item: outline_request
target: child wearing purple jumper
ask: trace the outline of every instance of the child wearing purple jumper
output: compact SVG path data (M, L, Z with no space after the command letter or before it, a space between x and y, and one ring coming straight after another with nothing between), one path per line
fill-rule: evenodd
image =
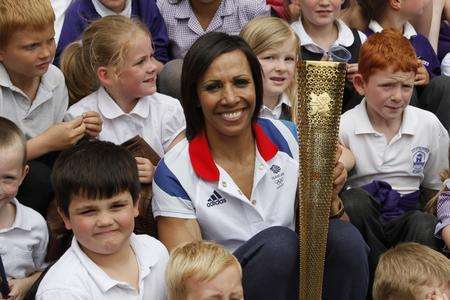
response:
M102 17L115 14L138 19L145 24L151 33L153 42L153 46L155 49L155 58L162 64L166 63L169 59L168 52L168 39L166 27L164 21L154 0L126 0L114 1L96 0L76 0L68 7L65 17L61 33L57 47L55 60L58 65L60 56L65 47L72 42L80 38L83 31L93 21Z

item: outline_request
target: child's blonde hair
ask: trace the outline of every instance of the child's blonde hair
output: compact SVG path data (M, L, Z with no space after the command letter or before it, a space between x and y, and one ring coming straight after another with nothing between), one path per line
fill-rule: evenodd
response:
M300 41L297 35L286 21L276 17L257 17L246 24L241 31L240 35L249 45L255 54L257 55L269 49L275 49L281 46L285 42L290 39L295 43L296 54L296 59L297 61L300 54ZM295 72L290 86L287 88L286 93L290 99L292 108L291 113L292 120L296 122L297 98L297 72Z
M137 33L143 33L151 37L149 31L141 22L122 16L114 16L104 17L95 21L89 25L83 33L80 41L73 42L63 51L61 59L61 69L65 76L71 104L90 94L98 89L100 85L97 75L97 71L99 67L111 66L117 71L123 66L131 44L136 37Z
M171 253L166 270L166 281L168 292L168 300L181 300L186 299L188 292L186 281L191 278L202 282L211 280L228 267L233 266L237 267L242 275L241 266L237 259L227 250L222 246L212 242L198 241L182 245L178 247Z
M414 299L423 287L429 284L434 284L445 285L450 284L450 264L448 259L442 254L426 246L415 243L400 244L384 253L380 259L375 274L373 289L373 300L384 300L392 297L396 299Z
M27 29L40 30L50 25L53 26L55 19L54 12L49 0L0 0L0 48L5 47L10 39L17 30Z

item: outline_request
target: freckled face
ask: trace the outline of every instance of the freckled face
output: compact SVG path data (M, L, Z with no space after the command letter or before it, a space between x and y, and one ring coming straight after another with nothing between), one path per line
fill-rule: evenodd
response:
M398 120L402 118L403 111L409 103L412 95L414 83L414 73L398 71L394 72L389 69L384 70L379 70L372 74L368 80L362 83L362 90L366 98L367 108L369 117L380 118L386 120Z

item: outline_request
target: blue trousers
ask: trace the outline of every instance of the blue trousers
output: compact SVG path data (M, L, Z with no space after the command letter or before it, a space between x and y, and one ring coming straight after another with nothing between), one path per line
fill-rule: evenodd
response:
M292 300L298 300L299 268L300 264L298 254L298 238L295 232L285 227L275 226L261 231L236 250L234 254L240 262L243 270L244 299L249 300ZM348 222L337 220L330 220L325 261L323 289L323 299L343 300L348 299L357 300L366 298L369 281L369 274L368 257L369 249L358 230Z

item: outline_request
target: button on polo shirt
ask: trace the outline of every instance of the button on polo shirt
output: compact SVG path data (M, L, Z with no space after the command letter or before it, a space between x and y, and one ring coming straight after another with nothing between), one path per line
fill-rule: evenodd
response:
M246 197L226 171L214 162L205 134L201 134L189 142L185 140L176 145L160 162L155 173L153 188L153 211L155 216L160 216L189 219L197 219L204 239L217 241L231 251L235 250L257 233L271 226L284 226L294 229L294 202L297 184L298 164L298 143L289 128L283 123L277 120L259 119L257 123L252 126L256 143L256 152L252 194L251 200Z
M439 175L448 165L448 154L449 140L448 133L435 115L427 111L409 105L405 108L401 126L398 133L388 143L384 135L374 129L369 119L366 108L365 98L361 103L341 116L340 131L339 136L342 141L353 153L357 162L346 183L351 187L358 187L369 183L375 180L381 180L390 184L392 188L403 194L414 192L422 185L427 188L439 191L441 184Z

